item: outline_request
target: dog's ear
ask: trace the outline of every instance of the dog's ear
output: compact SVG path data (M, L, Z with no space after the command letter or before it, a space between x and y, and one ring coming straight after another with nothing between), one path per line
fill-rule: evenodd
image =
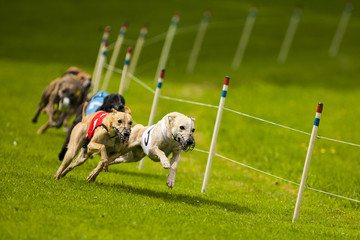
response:
M119 112L115 109L113 108L112 107L111 112L115 113Z
M190 117L193 122L195 122L196 119L191 117Z
M131 114L131 112L130 107L129 109L126 105L125 108L125 113L129 114L130 116Z
M176 118L176 115L168 115L168 119L170 123L171 122Z

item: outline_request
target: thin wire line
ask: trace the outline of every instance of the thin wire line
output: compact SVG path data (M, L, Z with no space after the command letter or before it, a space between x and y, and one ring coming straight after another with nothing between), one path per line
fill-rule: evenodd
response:
M259 172L267 175L284 181L298 186L301 185L297 183L286 179L272 174L266 172L255 168L245 164L241 163L229 158L216 153L214 154L219 157L237 164L241 165L245 167ZM305 186L305 188L318 192L329 195L344 199L360 203L360 201L355 199L353 199L336 194L327 192L322 190L320 190L313 188ZM196 149L193 150L204 153L209 154L209 152L204 150Z

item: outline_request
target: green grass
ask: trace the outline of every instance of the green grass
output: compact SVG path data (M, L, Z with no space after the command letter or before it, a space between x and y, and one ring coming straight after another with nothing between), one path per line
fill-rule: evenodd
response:
M208 155L196 151L183 153L173 190L166 187L167 170L147 159L143 170L138 170L138 164L112 165L108 173L101 173L95 184L87 184L86 177L100 160L98 156L72 171L63 179L56 181L52 178L60 164L56 157L66 134L61 130L51 129L43 135L37 135L36 131L47 118L42 114L35 126L31 121L43 89L50 81L63 73L66 68L75 65L92 72L103 28L107 25L112 26L111 42L115 41L117 32L123 22L128 21L130 26L125 38L135 40L143 23L150 23L148 39L165 32L175 11L181 11L180 28L198 24L204 9L212 9L211 22L194 73L186 75L185 70L196 32L189 32L177 35L173 43L162 91L163 95L218 105L224 76L231 77L226 107L311 133L317 103L321 101L325 104L318 135L360 144L359 128L360 108L358 103L360 66L358 45L360 16L356 5L337 58L328 58L327 52L346 0L333 3L323 1L303 1L304 12L286 63L278 66L276 59L290 17L297 1L258 1L259 12L240 70L234 71L230 67L248 10L254 2L224 1L148 1L120 3L116 1L106 1L102 4L92 1L64 1L51 3L37 0L5 3L0 15L2 33L0 57L1 100L0 155L0 239L280 239L360 239L359 204L306 189L298 222L291 223L298 187L217 157L213 161L209 183L206 194L200 193ZM300 182L309 136L224 111L216 152L240 162L295 182ZM355 199L360 199L360 148L320 139L316 141L308 178L307 186ZM196 148L205 150L209 149L217 109L160 99L156 120L171 111L178 111L196 118ZM149 116L153 95L134 81L124 95L136 122L146 124ZM163 41L144 47L136 76L155 89L153 80ZM115 74L109 88L109 92L117 92L120 75ZM123 62L124 54L122 50L119 62Z

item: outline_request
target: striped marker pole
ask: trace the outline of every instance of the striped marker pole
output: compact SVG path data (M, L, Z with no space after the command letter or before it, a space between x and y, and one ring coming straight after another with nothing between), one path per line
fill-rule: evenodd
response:
M292 43L296 30L302 14L302 9L298 7L294 9L294 11L292 16L283 42L277 59L278 63L282 64L286 61L290 47Z
M107 88L113 72L116 64L121 47L127 30L127 23L124 23L120 29L117 39L115 43L114 49L108 66L108 69L106 73L104 78L104 82L102 86L102 90L105 91L106 91Z
M165 69L171 47L177 28L179 22L180 16L178 13L175 13L171 21L165 40L162 50L158 65L158 67L155 76L154 82L156 82L158 76L159 76L161 69Z
M132 52L132 48L130 47L128 47L125 59L124 68L123 66L121 80L119 90L119 94L121 94L122 95L124 90L125 82L125 78L127 74L128 67L130 63L131 54Z
M104 31L97 58L93 74L92 76L93 80L94 87L92 93L93 94L95 94L98 90L100 79L97 79L97 77L99 74L98 72L100 71L100 77L101 79L101 74L102 68L103 66L100 67L100 62L105 60L104 58L103 60L104 54L106 55L106 51L108 43L108 40L110 32L110 28L111 27L107 26ZM94 88L97 86L97 89Z
M319 127L320 119L322 113L323 107L323 103L319 103L318 105L314 123L311 135L307 153L304 167L300 185L299 192L298 192L296 204L292 221L294 223L298 218L302 199L305 186L309 168L312 154L316 137L318 128Z
M187 71L188 73L192 73L194 69L196 63L201 47L203 40L209 23L210 15L211 17L211 13L209 10L204 12L201 23L200 24L198 30L193 47L190 55L187 67Z
M227 93L230 78L226 77L224 81L224 83L221 97L220 101L216 120L212 138L209 154L206 169L204 178L201 193L205 193L208 182L209 177L213 158L217 139L219 129L223 110Z
M155 116L155 113L157 108L158 102L160 95L160 93L162 86L165 70L166 69L162 69L160 73L160 75L158 79L157 87L154 95L153 102L149 119L148 124L148 126L150 126L154 123L153 122ZM145 159L144 157L140 162L139 167L139 169L142 169L144 165Z
M250 36L257 14L258 11L256 7L252 7L250 10L246 20L244 28L234 57L232 65L233 69L238 69L242 61L243 56L247 45L248 40Z
M343 12L337 29L330 48L328 53L330 57L336 57L338 52L339 47L343 37L349 20L352 13L353 7L352 3L348 2L345 6L345 8Z
M148 32L148 26L146 23L141 29L139 36L137 40L132 58L131 62L129 66L129 70L128 71L129 75L133 75L135 72L138 60L142 50L145 40L146 36ZM131 79L128 75L126 78L125 90L126 89L128 89Z

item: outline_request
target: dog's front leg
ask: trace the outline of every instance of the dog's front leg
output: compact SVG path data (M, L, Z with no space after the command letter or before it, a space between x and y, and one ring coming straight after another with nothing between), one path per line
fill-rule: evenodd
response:
M173 152L173 157L171 158L171 162L170 173L168 174L167 185L168 187L172 189L174 186L175 181L175 177L177 170L177 168L180 162L181 156L181 150L180 150Z
M57 103L58 96L56 91L56 93L52 93L49 98L49 102L46 107L46 111L48 115L49 119L49 124L50 126L54 126L56 124L54 119L55 107L55 103Z
M150 158L151 158L153 154L154 155L159 159L163 167L163 168L168 169L170 168L170 163L168 159L164 153L164 152L160 150L157 146L154 147L152 147L149 151Z
M109 160L106 149L105 145L97 143L93 141L90 141L89 145L88 143L88 155L92 155L96 153L100 152L101 156L101 162L102 162L104 166L104 170L106 171L108 170Z

